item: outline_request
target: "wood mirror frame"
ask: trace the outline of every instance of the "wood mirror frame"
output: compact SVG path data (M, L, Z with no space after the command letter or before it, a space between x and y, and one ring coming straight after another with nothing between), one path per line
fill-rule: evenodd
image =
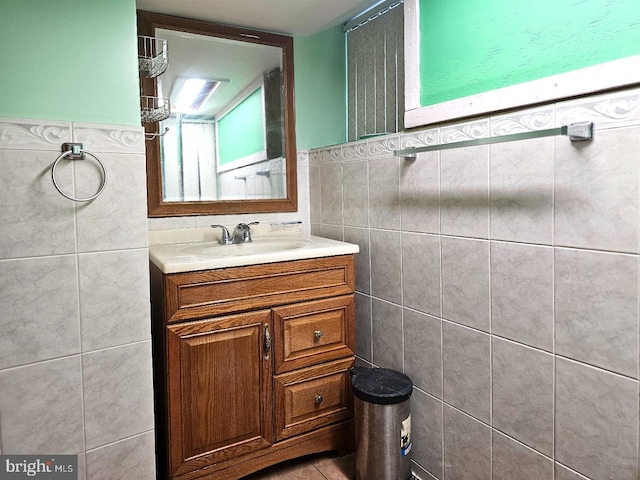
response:
M293 53L293 37L263 32L240 27L212 23L138 10L138 35L155 36L155 29L160 28L282 48L284 120L286 180L286 198L268 199L198 201L167 202L163 199L160 142L160 136L146 141L147 188L148 216L153 217L255 213L288 212L297 211L297 176L296 172L297 158L295 128ZM157 96L157 79L141 79L141 95ZM144 124L146 134L158 132L159 122Z

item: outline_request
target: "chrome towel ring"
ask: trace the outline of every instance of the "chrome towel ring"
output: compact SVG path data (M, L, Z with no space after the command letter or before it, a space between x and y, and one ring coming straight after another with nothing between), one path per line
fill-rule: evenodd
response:
M84 145L81 143L62 143L62 149L63 153L56 158L51 168L51 175L54 186L60 194L69 199L76 202L88 202L98 197L103 191L107 182L107 174L104 165L96 155L88 151L84 150ZM57 181L55 172L58 164L62 159L66 158L70 160L84 160L87 155L93 157L100 167L102 179L101 184L97 192L92 196L84 198L76 198L63 191L60 187Z

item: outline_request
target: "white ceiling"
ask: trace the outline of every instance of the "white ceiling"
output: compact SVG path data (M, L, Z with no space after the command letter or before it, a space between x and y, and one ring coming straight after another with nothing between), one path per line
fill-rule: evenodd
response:
M176 92L174 86L177 77L225 80L197 113L201 115L215 115L230 104L240 93L265 72L281 66L282 53L280 48L206 36L162 29L156 29L156 36L167 40L169 63L167 71L158 78L158 95L162 97L170 97L174 105Z
M137 0L137 9L207 21L226 23L260 30L293 35L311 35L328 28L345 22L379 1L377 0L178 0Z

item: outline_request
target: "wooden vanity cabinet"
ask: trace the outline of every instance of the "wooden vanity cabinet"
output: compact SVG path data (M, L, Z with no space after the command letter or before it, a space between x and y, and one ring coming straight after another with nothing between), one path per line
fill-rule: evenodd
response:
M341 455L353 451L353 405L348 372L354 361L354 255L330 257L184 273L165 274L151 264L153 343L158 471L160 479L234 479L288 459L320 451L337 450Z

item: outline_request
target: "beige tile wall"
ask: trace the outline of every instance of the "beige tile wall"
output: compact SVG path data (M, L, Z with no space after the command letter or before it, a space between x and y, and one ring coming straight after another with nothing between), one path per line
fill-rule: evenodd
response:
M135 478L139 480L155 480L151 358L144 142L141 128L6 118L0 118L0 283L0 449L3 454L79 454L79 480ZM83 142L86 149L102 159L109 179L104 191L95 201L77 204L59 194L53 186L50 169L64 142ZM80 197L92 195L100 184L99 171L90 159L81 163L63 161L55 172L63 189Z
M356 348L360 363L402 370L415 381L412 403L415 473L424 479L504 480L525 479L548 480L638 480L639 344L640 90L632 89L434 128L387 136L311 151L309 172L312 233L360 244L361 252L357 257ZM587 143L572 143L564 136L422 153L415 162L393 156L396 149L550 128L576 121L595 121L595 140Z

